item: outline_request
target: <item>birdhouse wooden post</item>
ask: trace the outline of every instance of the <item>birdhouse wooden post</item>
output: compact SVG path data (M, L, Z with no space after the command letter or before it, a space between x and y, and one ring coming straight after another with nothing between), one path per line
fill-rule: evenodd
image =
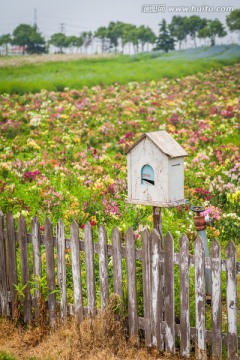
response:
M174 207L188 203L184 198L184 157L188 155L184 149L165 131L158 131L143 134L127 151L128 171L128 194L127 203L147 205L153 206L154 224L161 234L161 224L157 226L157 222L161 222L161 207Z

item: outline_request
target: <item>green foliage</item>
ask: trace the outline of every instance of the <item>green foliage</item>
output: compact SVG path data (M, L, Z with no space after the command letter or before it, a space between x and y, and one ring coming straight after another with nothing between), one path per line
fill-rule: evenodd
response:
M25 51L25 47L27 52L31 54L35 53L39 54L45 52L45 41L41 34L37 31L36 27L26 24L21 24L15 28L13 32L13 36L12 43L23 47L23 54Z
M181 44L184 39L186 41L188 33L187 21L187 17L178 16L174 15L169 26L170 33L172 37L176 38L177 41L179 41L179 46L181 49Z
M2 34L4 35L0 36L0 46L3 45L5 45L6 55L8 55L8 44L11 44L12 42L12 36L9 34Z
M198 16L194 15L192 15L186 19L186 29L189 36L194 40L195 46L196 48L196 38L199 31L205 27L207 23L207 20Z
M146 27L143 25L141 25L137 30L138 35L138 39L140 43L142 48L141 51L143 52L146 44L154 44L156 40L156 36L153 32L150 27Z
M17 294L18 301L20 301L24 299L25 297L24 291L26 288L28 284L29 283L27 283L23 285L20 283L17 285L14 284L15 289Z
M239 61L238 58L231 58L228 53L231 48L226 46L225 50L228 57L219 60L217 56L205 58L192 59L184 60L185 52L172 52L166 55L156 52L131 56L119 56L108 58L83 59L75 61L40 63L11 68L8 67L0 68L0 74L1 78L0 87L0 93L12 93L23 94L27 92L37 93L43 89L57 91L62 91L66 88L75 89L79 89L85 86L103 85L107 85L115 83L124 84L130 81L139 81L158 80L164 77L168 78L181 77L201 72L206 72L212 69L232 64ZM207 49L202 47L201 52L204 55ZM108 71L111 66L111 72Z
M100 27L95 31L94 36L95 37L101 40L101 49L102 53L104 52L107 46L108 36L108 30L107 28L102 26L103 27Z
M80 35L79 37L75 36L68 36L67 38L67 42L69 47L75 47L79 48L83 46L83 39Z
M87 48L91 45L93 37L93 35L91 31L85 32L87 31L85 31L81 33L80 37L82 40L82 44L84 47L87 52Z
M0 360L16 360L16 358L9 354L5 352L0 352Z
M69 42L66 35L62 33L56 33L52 35L49 41L49 43L58 48L59 48L59 52L61 53L63 52L63 48L67 48L69 46L71 39Z
M222 23L221 23L219 19L214 19L216 20L207 20L207 23L205 27L199 30L198 35L199 38L210 38L211 42L211 46L214 46L215 44L216 37L223 37L227 35L227 34Z
M236 9L230 13L226 18L226 22L231 32L232 31L240 31L240 9Z
M156 42L156 48L155 46L154 50L164 50L162 51L167 52L170 50L174 50L174 39L169 33L167 26L166 20L164 18L160 24L159 24L160 26L159 35Z
M132 44L136 52L140 51L139 50L139 43L141 46L141 50L144 51L145 44L152 44L156 41L156 36L150 28L143 25L138 27L134 25L117 21L119 22L110 22L108 27L101 27L95 32L94 36L100 39L102 43L102 52L114 48L116 52L118 45L121 45L123 51L126 44Z

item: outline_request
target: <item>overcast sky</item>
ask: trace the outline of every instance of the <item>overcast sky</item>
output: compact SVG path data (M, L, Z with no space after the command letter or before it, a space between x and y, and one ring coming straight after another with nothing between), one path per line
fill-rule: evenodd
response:
M137 25L148 25L158 34L158 24L164 17L169 23L173 15L189 16L193 14L212 19L217 18L225 23L225 18L231 11L226 7L240 8L239 0L228 0L223 1L215 0L208 0L201 2L194 0L182 0L182 2L174 0L170 0L170 2L145 0L81 0L0 0L0 34L11 33L17 25L21 23L34 24L34 9L36 9L37 26L43 35L48 37L52 34L60 31L62 22L66 35L78 34L82 31L94 31L100 26L107 26L110 21L121 21L131 23ZM180 12L170 8L173 6L189 6L190 11ZM228 39L229 43L233 35L230 35ZM192 5L194 12L190 10ZM208 5L208 9L203 7ZM151 7L148 5L156 5ZM200 11L205 9L207 11Z

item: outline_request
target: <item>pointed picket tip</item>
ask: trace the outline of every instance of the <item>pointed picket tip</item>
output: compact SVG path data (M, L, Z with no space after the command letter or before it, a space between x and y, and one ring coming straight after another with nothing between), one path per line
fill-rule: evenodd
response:
M142 238L146 238L149 239L150 235L150 231L146 228L145 228L142 233Z
M142 232L143 233L151 234L150 233L150 232L148 228L144 228Z
M112 236L117 235L121 234L120 233L120 232L119 228L115 225L112 231Z
M155 229L154 228L150 235L150 239L149 237L151 244L157 244L158 247L162 246L161 245L161 240L159 232Z
M98 229L98 233L102 233L107 234L107 232L103 224L100 224L99 228Z
M12 227L13 230L15 226L15 225L13 216L11 212L9 212L6 217L6 223L8 228Z
M90 222L89 221L85 223L87 224L84 225L84 230L91 230L92 228Z
M70 226L71 229L73 230L77 230L77 232L79 228L77 222L74 220L73 220ZM60 219L59 224L59 225L64 226L64 222L63 224L62 219Z
M62 219L63 218L60 218L57 224L60 226L64 227L64 223Z
M44 224L44 228L48 226L52 226L52 224L49 218L50 217L46 217Z
M7 219L11 220L9 219L13 219L13 216L11 212L8 212L8 213L6 217L7 217Z
M127 230L126 235L128 237L133 237L134 239L134 232L132 228L130 226Z
M173 242L173 238L170 232L167 232L167 233L164 238L164 243L171 242Z
M202 238L198 235L194 243L194 248L197 248L195 247L200 248L204 248L204 246Z
M26 220L23 214L21 213L18 220L18 224L21 225L19 224L24 224L25 225L26 224Z
M24 220L25 220L25 218L22 212L21 212L19 216L19 219Z
M227 253L235 253L236 251L236 247L233 241L231 240L230 240L225 249Z
M180 245L181 247L186 244L189 244L189 242L188 238L185 233L183 233L180 239Z
M153 238L160 238L160 234L158 230L157 229L153 229L152 234L151 234Z
M53 234L52 229L52 224L47 216L44 223L44 239L45 239L44 241L48 240L49 238L51 239Z
M187 236L185 235L187 234L182 234L181 239L180 237L179 248L180 257L183 256L185 256L185 254L189 255L189 241Z
M75 220L73 220L70 226L70 240L73 241L75 240L73 239L77 239L79 242L79 229L78 225Z
M40 224L39 225L39 220L37 216L35 215L32 219L32 226L36 225L39 226Z
M4 229L4 216L2 212L0 214L0 226L2 235L3 235Z
M92 237L92 228L90 222L87 222L84 227L84 236L85 238L89 236Z
M211 243L211 249L210 247L211 253L220 253L221 251L221 246L216 238L214 238Z

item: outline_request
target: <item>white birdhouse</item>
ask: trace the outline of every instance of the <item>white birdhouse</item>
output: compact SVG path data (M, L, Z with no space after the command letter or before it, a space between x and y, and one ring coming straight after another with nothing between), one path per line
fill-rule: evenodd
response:
M188 155L184 149L165 131L156 131L158 132L145 133L127 150L128 170L128 202L134 204L150 205L160 207L172 207L187 203L187 200L184 199L184 157Z

